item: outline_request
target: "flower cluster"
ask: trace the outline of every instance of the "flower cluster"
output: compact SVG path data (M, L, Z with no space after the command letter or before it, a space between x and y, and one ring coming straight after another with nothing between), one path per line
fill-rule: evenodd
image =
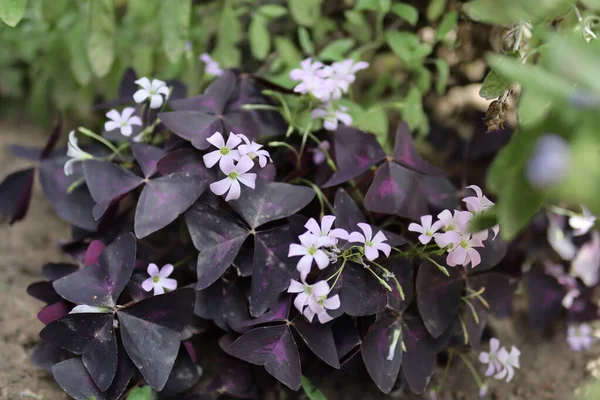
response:
M595 338L593 335L593 330L590 325L584 323L579 325L569 325L567 332L567 342L570 348L575 351L579 352L589 348L595 340Z
M226 142L221 132L216 132L206 140L217 149L203 156L204 162L207 168L211 168L218 163L220 169L227 177L211 184L210 189L216 195L221 196L227 193L225 200L228 201L238 199L241 194L241 188L240 183L252 189L255 189L256 173L249 172L254 166L254 159L258 159L259 167L264 168L268 162L272 162L269 152L261 147L263 146L251 141L243 134L236 134L231 131Z
M291 71L290 76L292 80L301 82L293 89L296 92L304 94L309 93L316 99L322 102L318 107L311 111L311 116L313 119L322 118L324 121L324 128L332 131L337 129L339 122L348 125L352 125L352 117L347 113L348 109L344 106L340 105L336 106L333 102L341 99L343 94L348 92L350 84L354 82L356 78L355 74L359 71L366 68L370 65L365 61L355 62L351 59L335 62L328 66L318 61L313 61L310 57L301 62L301 67Z
M500 341L496 338L492 338L490 341L490 352L481 352L479 356L479 361L484 364L488 364L488 367L485 373L485 376L489 376L494 375L495 378L501 380L506 378L506 382L509 382L514 378L515 370L520 368L519 362L520 352L514 345L509 352L504 346L500 347Z
M438 214L438 220L434 222L431 215L422 216L420 225L412 222L407 230L420 233L418 238L421 243L427 245L433 239L441 249L446 249L448 253L446 261L449 266L461 265L466 266L470 263L473 268L481 262L480 254L475 248L484 247L483 243L488 237L488 230L470 234L469 223L474 216L485 212L495 204L485 196L477 185L472 185L467 187L475 192L476 196L470 196L463 199L468 211L451 210L445 210ZM500 228L496 225L493 229L495 238Z
M339 258L361 262L364 266L368 267L363 257L372 262L379 257L379 252L383 252L388 258L392 247L386 243L387 239L383 232L379 232L374 236L370 225L363 223L357 223L362 232L349 232L340 228L333 228L336 217L331 215L325 215L322 219L320 225L313 217L305 224L306 232L298 237L301 244L294 243L289 246L288 257L301 257L297 265L297 269L300 273L301 282L292 279L288 291L290 293L298 293L294 303L297 309L311 322L316 314L321 323L329 322L332 318L327 314L327 310L337 310L340 306L339 295L328 297L333 288L326 281L322 280L312 284L307 284L306 280L312 269L314 263L319 270L323 270L332 263L336 263ZM338 246L340 240L360 244L343 251ZM354 247L358 249L359 254L353 253ZM333 276L341 272L340 268Z

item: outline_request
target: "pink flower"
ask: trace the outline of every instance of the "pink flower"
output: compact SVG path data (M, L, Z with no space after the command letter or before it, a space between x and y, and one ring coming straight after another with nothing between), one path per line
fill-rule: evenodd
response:
M347 107L341 105L340 104L336 110L331 104L323 104L318 108L314 109L311 113L312 119L323 118L324 121L323 125L326 130L333 131L337 130L339 124L338 121L343 123L344 125L348 126L352 125L353 120L351 116L347 113L348 109Z
M313 162L315 165L319 165L323 163L326 159L326 156L325 151L329 151L330 147L330 143L327 141L322 141L319 146L310 150L313 154Z
M297 264L297 269L301 275L301 280L304 282L311 270L313 260L315 261L319 269L325 269L329 264L329 258L326 253L322 250L320 248L323 244L319 242L319 236L308 233L300 236L299 237L301 244L292 243L289 247L288 257L300 256L302 257Z
M298 293L294 303L295 307L311 322L316 314L320 323L330 322L333 318L327 314L327 310L336 310L341 306L339 295L332 296L331 298L327 298L330 291L330 287L326 281L319 281L312 285L305 284L292 279L287 293Z
M312 234L318 237L318 243L322 246L330 247L335 245L339 239L348 240L349 235L347 231L340 228L332 229L336 217L331 215L325 215L321 220L321 224L320 226L314 218L309 219L305 225L305 228Z
M205 63L206 65L205 70L206 74L214 76L220 76L222 75L224 71L220 68L219 63L213 59L212 58L209 54L205 53L204 53L200 55L199 59Z
M165 293L165 291L174 291L177 287L177 280L169 278L174 269L173 265L169 264L165 265L159 270L156 264L150 263L147 269L147 273L151 276L142 282L142 287L147 293L154 289L154 295L160 295Z
M421 216L421 225L415 223L411 223L408 228L409 231L421 233L421 234L418 238L422 244L428 244L431 240L436 232L441 229L443 224L440 220L432 224L433 219L431 215Z
M468 210L475 214L481 213L492 207L495 204L485 196L484 196L482 191L477 185L473 185L466 187L473 190L476 192L476 197L473 196L464 198L463 200L466 204Z
M241 189L240 182L246 186L255 189L256 174L247 172L254 166L254 162L247 156L243 156L237 164L235 164L232 158L227 159L221 167L222 172L227 176L222 180L212 183L210 186L211 191L218 196L224 195L227 191L226 201L234 200L239 198L241 194Z
M239 146L238 149L239 155L242 156L247 155L253 160L258 157L260 167L263 168L267 165L267 162L272 162L270 154L267 150L263 149L263 146L253 141L251 141L244 135L240 134L239 137L246 143Z
M482 233L477 233L472 235L468 233L461 233L454 231L449 231L442 234L436 235L434 239L439 247L448 249L448 255L446 261L449 266L461 265L465 266L471 263L472 268L476 266L481 262L481 257L477 250L473 247L483 247L482 238ZM487 236L487 231L484 232Z
M380 230L373 238L370 225L363 223L357 223L358 227L363 231L364 235L358 232L352 232L349 236L349 242L356 243L362 243L364 246L364 254L369 261L375 260L379 255L379 251L383 252L388 258L391 251L391 245L382 242L388 241L386 237Z
M578 326L572 325L568 326L567 338L567 342L570 348L575 351L579 352L590 347L594 341L593 332L591 327L587 324L584 323Z
M231 131L226 143L221 132L216 132L206 139L211 145L215 146L218 150L213 151L204 155L203 158L205 164L207 168L211 168L218 162L221 169L223 169L223 165L231 161L236 161L240 160L240 153L235 148L242 142L242 138Z
M472 212L454 210L454 214L449 210L444 210L436 217L441 221L442 225L442 229L445 231L455 231L464 232L468 231L468 225L473 216Z

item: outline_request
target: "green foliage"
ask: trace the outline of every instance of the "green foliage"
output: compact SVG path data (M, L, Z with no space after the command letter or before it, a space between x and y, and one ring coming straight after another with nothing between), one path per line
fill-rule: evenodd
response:
M304 391L309 400L327 400L323 393L319 390L317 390L311 382L304 376L302 376L301 384Z
M397 14L398 16L412 25L415 25L418 21L419 16L418 11L416 8L410 5L406 4L398 3L400 4L394 4L392 7L393 12Z
M14 27L18 24L24 15L27 4L27 0L0 0L0 17L8 26Z
M546 20L551 20L565 14L575 2L575 0L538 0L534 1L514 0L506 0L501 2L494 0L473 0L462 7L468 16L474 20L494 24L507 25L530 21L534 22Z
M150 386L143 386L141 387L136 387L132 390L131 390L126 399L127 400L152 400L153 396L152 395L152 390Z
M88 0L86 5L87 11L85 18L85 23L88 31L87 46L91 68L95 75L102 78L108 74L114 61L115 55L115 17L113 0Z
M189 34L191 11L191 0L172 0L167 2L162 2L160 6L160 16L163 48L167 56L172 63L176 63L181 57L185 49L185 45L189 38Z

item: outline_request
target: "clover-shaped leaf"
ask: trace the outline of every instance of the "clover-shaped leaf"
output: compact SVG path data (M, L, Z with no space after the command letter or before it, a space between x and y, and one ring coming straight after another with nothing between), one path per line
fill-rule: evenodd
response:
M417 393L423 393L427 387L435 368L436 362L436 350L434 341L431 337L420 319L416 317L403 318L403 332L402 339L406 349L403 355L402 366L402 372L412 390Z

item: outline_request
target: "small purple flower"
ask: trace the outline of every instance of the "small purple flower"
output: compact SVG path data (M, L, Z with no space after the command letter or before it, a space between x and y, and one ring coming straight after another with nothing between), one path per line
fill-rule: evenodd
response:
M293 69L290 73L290 78L294 81L305 81L309 79L317 76L316 72L323 67L323 63L317 61L313 62L311 58L307 58L301 62L301 68Z
M254 190L257 174L248 172L254 167L254 162L247 156L243 156L237 164L234 164L233 158L229 158L221 165L220 163L221 170L226 176L224 179L210 184L210 188L213 193L219 196L223 195L227 193L225 200L228 201L238 199L241 194L241 189L240 182L246 186Z
M132 132L132 126L135 125L142 126L142 121L138 116L134 116L135 109L132 107L125 107L121 113L114 109L106 113L106 117L111 119L105 123L104 128L107 132L117 129L120 129L121 134L127 137L131 136Z
M589 348L595 340L592 328L587 324L583 323L578 326L573 325L569 325L567 333L567 342L570 348L575 351L578 352Z
M204 53L199 56L199 59L205 63L206 65L205 70L206 74L213 76L221 76L224 72L220 67L219 63L213 59L212 58L209 54L205 53Z
M147 269L147 272L150 277L142 282L142 288L147 292L154 290L154 295L160 295L165 293L165 291L172 291L177 289L177 281L174 279L168 278L172 273L174 269L173 265L169 264L165 265L159 270L156 264L150 263Z
M435 238L436 244L441 248L446 248L448 251L448 255L446 261L449 266L461 265L466 266L470 263L473 268L481 262L481 257L475 247L483 247L482 237L487 235L487 231L474 234L466 233L462 233L455 231L449 231L444 233L436 235Z
M364 254L369 261L373 261L379 257L379 251L383 252L388 258L391 252L391 246L385 242L387 239L383 232L379 231L373 238L373 233L370 225L363 223L357 223L358 227L363 231L364 235L359 232L352 232L349 236L349 242L356 243L362 243L364 246Z
M437 221L433 223L433 219L431 215L421 216L421 225L415 223L411 223L408 228L409 231L421 233L421 234L418 238L422 244L428 244L434 236L437 231L442 228L442 221Z
M324 245L319 241L319 237L310 233L307 233L299 236L301 244L292 243L289 247L288 257L302 256L297 265L297 269L301 275L301 280L304 282L311 270L313 259L321 271L329 265L329 256L320 248Z
M314 218L309 219L305 225L305 228L312 234L318 237L318 242L323 246L330 247L335 245L339 239L348 240L349 235L347 231L340 228L332 229L336 217L331 215L325 215L321 220L321 224L320 226Z
M235 148L241 143L242 139L231 131L226 143L220 131L215 133L206 139L211 145L215 146L218 150L213 151L204 155L203 158L205 164L207 168L211 168L218 162L221 169L223 169L223 165L227 163L240 160L240 154Z
M329 151L330 147L331 147L329 142L325 140L319 144L319 146L310 150L313 154L313 163L316 165L321 165L326 160L326 156L325 151Z
M323 118L324 120L323 125L326 130L333 131L337 130L340 121L347 126L352 125L353 118L347 113L348 108L340 104L336 110L331 104L325 103L316 109L312 110L311 115L312 119Z

